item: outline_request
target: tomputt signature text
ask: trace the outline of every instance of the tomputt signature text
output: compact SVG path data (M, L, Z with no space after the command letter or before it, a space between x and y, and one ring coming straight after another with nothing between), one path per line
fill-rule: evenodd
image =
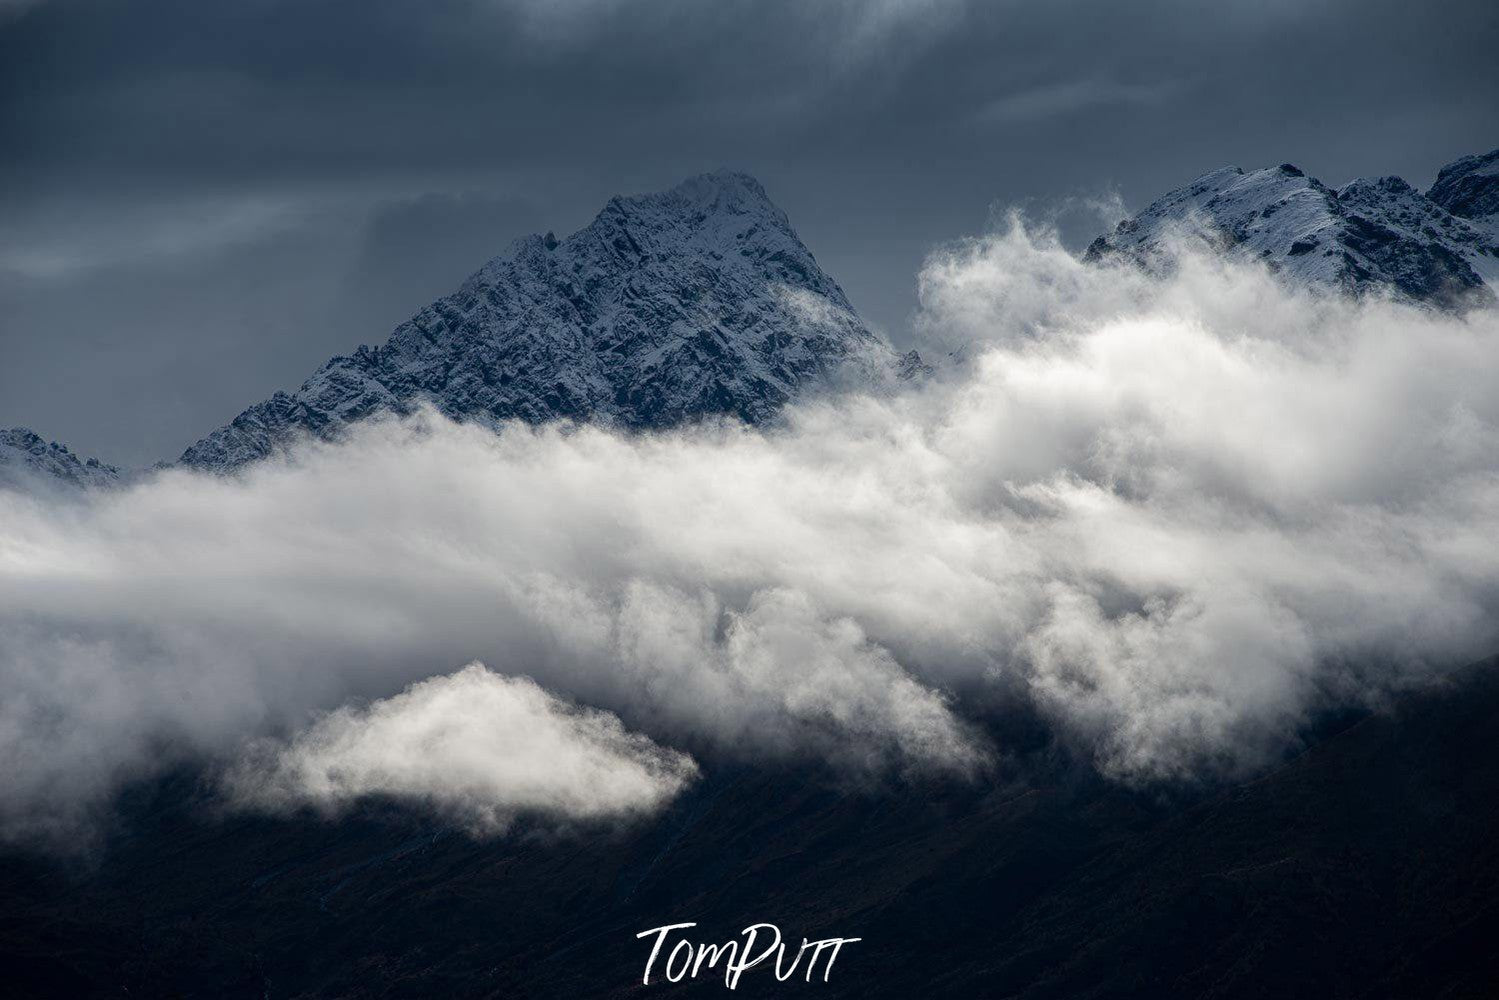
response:
M805 955L807 959L804 969L805 981L810 982L819 961L826 955L822 968L822 979L826 983L842 947L863 939L837 937L810 941L805 938L790 960L790 966L784 966L789 951L776 924L756 923L745 928L741 933L742 941L737 938L720 944L694 944L683 935L668 949L660 971L669 982L679 982L686 978L696 978L706 969L713 972L721 960L725 986L731 990L736 989L742 974L748 969L774 958L776 980L786 981L796 974ZM648 985L668 939L673 933L697 926L693 921L660 926L638 933L637 938L655 937L644 970L643 984Z

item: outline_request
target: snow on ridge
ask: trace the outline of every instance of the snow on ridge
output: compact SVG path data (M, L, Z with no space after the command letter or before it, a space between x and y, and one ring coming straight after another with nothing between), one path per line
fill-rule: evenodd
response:
M86 488L117 485L121 480L121 470L92 458L82 459L64 445L47 441L27 427L0 429L0 488L23 488L40 483L45 485L58 484L76 488Z
M1467 220L1499 243L1499 148L1487 153L1463 157L1445 166L1439 171L1437 179L1427 193L1428 198L1452 214Z
M1332 286L1353 294L1384 292L1449 308L1494 300L1493 286L1499 274L1499 241L1469 220L1458 217L1396 176L1356 180L1335 191L1291 164L1249 171L1226 166L1163 196L1088 247L1087 259L1124 258L1155 268L1171 257L1173 237L1183 229L1204 237L1222 250L1262 261L1291 280Z
M822 269L757 181L743 173L723 171L693 177L664 192L611 199L589 225L560 241L550 233L518 240L465 281L456 292L432 304L395 330L386 343L329 361L294 392L274 394L186 450L183 464L225 471L272 453L299 434L334 436L343 425L377 412L408 412L425 401L454 419L546 421L585 418L628 428L665 427L705 417L732 416L754 424L771 418L787 400L809 389L841 383L852 368L872 378L895 370L896 356L862 322L841 289Z

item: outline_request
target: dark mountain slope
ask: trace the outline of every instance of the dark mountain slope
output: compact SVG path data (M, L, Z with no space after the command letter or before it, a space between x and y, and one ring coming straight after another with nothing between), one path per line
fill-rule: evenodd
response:
M655 993L717 995L721 979L686 988L639 987L646 952L634 933L668 922L698 920L703 940L724 940L753 920L775 921L789 934L857 936L829 982L775 984L767 974L747 974L740 994L1070 998L1486 996L1497 971L1490 940L1499 923L1499 758L1490 747L1499 718L1499 685L1491 662L1449 691L1408 698L1394 714L1363 718L1262 779L1171 803L1037 763L1034 779L1000 792L951 787L887 796L843 791L805 773L714 770L709 780L656 821L632 830L578 836L536 833L481 844L397 813L326 824L310 820L203 822L187 777L130 803L125 831L93 870L68 872L19 856L0 866L0 952L20 995L365 996L625 997Z

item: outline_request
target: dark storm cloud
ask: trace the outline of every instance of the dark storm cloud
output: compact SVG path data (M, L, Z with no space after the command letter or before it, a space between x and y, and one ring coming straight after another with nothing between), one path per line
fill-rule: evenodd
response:
M0 424L26 423L84 450L127 462L161 458L269 391L295 383L330 352L383 339L389 327L529 229L575 229L613 193L664 186L689 173L729 163L758 173L859 307L900 339L921 259L934 243L982 227L992 201L1040 206L1117 186L1132 205L1219 164L1294 161L1332 183L1363 173L1400 173L1423 185L1443 161L1499 142L1493 4L1297 3L963 3L953 0L762 4L535 0L136 2L51 0L0 8L0 336L9 365L0 377ZM1090 235L1092 222L1076 220L1074 238Z

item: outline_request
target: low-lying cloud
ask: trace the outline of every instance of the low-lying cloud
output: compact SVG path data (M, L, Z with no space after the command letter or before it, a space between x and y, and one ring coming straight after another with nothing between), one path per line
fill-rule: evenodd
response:
M1168 279L1088 265L1021 227L938 254L922 273L922 336L965 349L926 384L894 397L847 396L805 404L764 432L725 424L639 437L588 427L458 427L432 414L362 425L340 444L312 443L228 480L169 470L129 489L66 505L0 494L0 753L12 766L0 793L0 822L10 837L75 829L121 782L183 755L237 760L247 742L296 730L352 699L414 698L406 685L478 658L503 675L525 674L561 698L617 714L630 729L703 760L822 759L851 774L983 774L1007 743L1002 729L968 709L1000 690L1048 718L1057 736L1115 779L1139 783L1243 774L1288 750L1318 710L1374 702L1499 649L1499 313L1452 317L1407 306L1284 289L1262 270L1188 255ZM316 721L268 788L316 780L388 723L373 709ZM472 786L437 759L385 785L406 798ZM335 799L369 785L364 763L344 772Z
M474 662L456 673L419 682L401 693L363 707L344 706L324 716L288 741L267 740L255 745L224 779L233 801L241 807L283 813L309 807L332 816L361 801L379 796L431 806L477 834L504 833L518 817L584 821L626 817L654 811L696 778L698 770L691 758L628 731L613 714L570 706L526 678L505 678Z

